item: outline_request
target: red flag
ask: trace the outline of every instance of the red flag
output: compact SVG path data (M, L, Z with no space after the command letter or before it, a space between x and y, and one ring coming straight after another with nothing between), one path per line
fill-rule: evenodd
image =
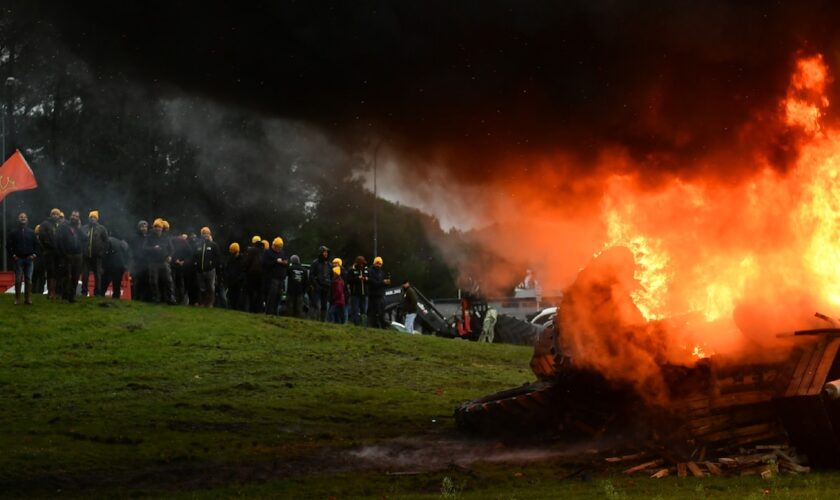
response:
M33 172L19 150L16 150L14 154L0 166L0 200L4 199L6 195L12 192L37 188L38 185Z

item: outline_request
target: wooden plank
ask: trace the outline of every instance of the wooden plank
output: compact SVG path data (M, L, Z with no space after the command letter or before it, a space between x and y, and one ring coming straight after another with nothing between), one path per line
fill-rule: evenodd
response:
M657 460L650 461L630 468L623 471L623 474L633 474L639 472L658 466L662 465L665 461L662 459L655 459Z
M694 477L705 477L705 475L700 468L695 462L691 461L689 461L686 465Z
M837 355L840 344L840 338L834 338L829 343L823 354L809 387L804 395L816 395L822 392L827 377Z
M818 347L818 343L814 343L814 345L804 348L793 375L787 390L784 396L793 396L797 394L803 377L812 357L817 355Z
M710 406L713 410L733 406L749 405L759 403L770 401L776 395L775 391L761 390L763 391L751 391L727 394L714 399Z
M823 355L827 346L827 342L823 340L818 343L815 352L818 354L811 358L803 376L801 383L797 391L796 395L799 395L808 390L813 380L819 365L823 358Z
M721 470L715 463L706 461L708 462L704 462L704 464L712 475L715 476L719 476L723 475Z
M779 467L796 473L810 473L810 467L797 464L785 461L779 462Z
M610 463L615 463L639 459L644 457L645 453L643 452L634 454L607 458L604 460Z
M678 477L683 478L687 477L687 464L683 462L681 462L677 464L677 473Z
M666 468L667 469L662 469L651 475L651 479L658 479L666 477L670 474L670 469Z
M735 428L731 430L718 432L703 436L702 439L706 441L713 442L721 441L736 438L741 438L749 436L764 434L771 430L773 428L773 424L765 423L752 425Z

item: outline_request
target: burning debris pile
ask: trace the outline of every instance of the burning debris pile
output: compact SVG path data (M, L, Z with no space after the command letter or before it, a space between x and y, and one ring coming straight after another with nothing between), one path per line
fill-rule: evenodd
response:
M757 445L749 449L741 448L727 456L720 455L716 458L707 458L705 447L695 451L688 461L678 461L667 453L662 453L659 458L653 458L657 453L644 453L605 458L608 464L627 464L645 460L622 471L625 475L648 475L652 479L658 479L675 474L683 479L689 475L696 477L741 475L739 476L758 475L765 479L778 475L796 475L810 472L810 467L802 465L804 458L797 455L796 449L785 445Z
M832 320L813 311L835 311L840 305L840 217L840 196L835 185L840 173L840 130L823 124L829 73L821 55L798 59L789 87L772 120L783 129L791 166L784 173L769 167L746 183L740 180L729 186L675 179L646 195L625 178L614 175L608 183L601 208L607 236L601 249L565 291L555 319L541 334L530 365L539 382L462 404L455 416L461 429L495 433L529 430L570 439L606 435L632 436L642 447L654 443L669 452L631 469L662 477L672 473L765 472L771 460L783 471L805 472L799 456L783 446L795 447L815 467L840 467L840 331ZM764 446L749 452L732 452L746 446Z

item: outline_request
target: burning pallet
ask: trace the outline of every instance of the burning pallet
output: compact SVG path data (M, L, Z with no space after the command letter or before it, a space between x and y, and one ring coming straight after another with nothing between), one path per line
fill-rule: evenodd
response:
M596 373L576 367L552 349L554 332L544 332L531 364L541 382L465 403L455 411L456 422L462 429L485 433L544 432L566 438L595 437L610 433L649 432L639 440L651 439L671 450L705 450L698 455L679 452L653 457L629 469L628 473L644 472L660 477L668 475L702 475L798 473L808 472L803 455L809 458L812 465L823 467L840 467L840 329L795 332L796 347L771 362L744 364L711 358L702 360L693 367L663 367L671 392L668 405L655 407L629 394L628 386L618 386ZM735 454L730 451L750 446L754 448Z

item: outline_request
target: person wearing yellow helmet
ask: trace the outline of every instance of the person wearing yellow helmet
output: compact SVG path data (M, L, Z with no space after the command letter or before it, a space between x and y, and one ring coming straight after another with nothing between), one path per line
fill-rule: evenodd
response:
M385 319L384 303L385 289L391 285L390 275L386 274L383 269L383 259L377 255L374 259L372 268L369 269L369 278L368 282L369 286L368 325L374 328L385 328L388 326Z
M336 268L340 269L340 274L343 282L345 286L345 291L344 298L345 296L344 315L344 323L348 322L350 315L350 293L348 283L348 273L343 264L342 258L337 257L333 257L331 264L334 270Z
M342 277L342 269L338 266L332 267L331 300L330 310L329 314L331 322L342 324L346 323L346 315L345 311L346 299L346 290L345 283Z
M284 243L281 237L276 237L272 242L271 247L265 250L262 256L262 262L264 277L266 281L266 314L273 315L279 314L279 310L280 300L284 291L284 286L288 268L288 261L283 250Z
M204 227L200 230L201 240L196 246L192 258L196 274L197 283L199 294L199 306L211 308L214 306L217 274L221 261L221 257L218 246L212 239L212 233L208 227Z
M263 283L262 256L265 249L262 243L262 238L258 235L254 235L251 239L251 244L247 249L243 265L246 276L245 279L245 298L248 311L256 313L264 310Z
M169 264L172 259L173 250L171 240L168 236L163 234L163 225L162 220L154 220L152 232L146 238L144 242L144 249L149 271L149 282L151 301L157 303L164 301L172 306L176 304L173 287L173 282Z
M85 246L83 250L82 280L83 286L81 291L83 295L88 295L89 290L87 285L90 273L94 274L94 295L104 297L105 291L102 286L103 280L103 259L109 245L108 232L106 228L100 224L100 214L98 210L93 210L89 212L89 223L81 227L85 238Z
M226 286L228 309L243 310L244 304L243 288L245 283L245 270L244 265L245 261L245 257L240 251L240 245L236 242L229 244L228 251L229 255L224 267L224 285Z

